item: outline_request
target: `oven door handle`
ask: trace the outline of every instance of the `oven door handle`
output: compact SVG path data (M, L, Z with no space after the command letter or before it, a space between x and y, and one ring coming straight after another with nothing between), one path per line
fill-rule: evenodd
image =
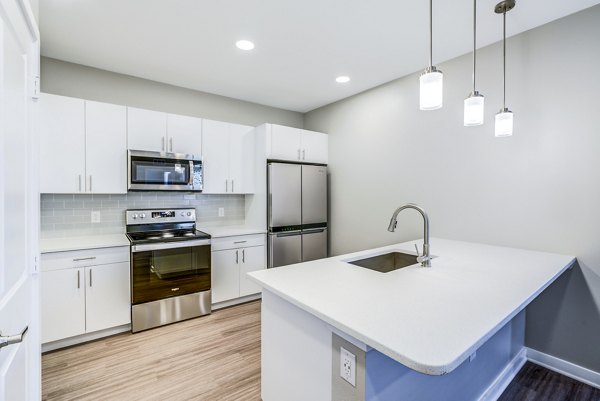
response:
M131 249L133 253L139 252L180 248L200 246L211 245L211 239L204 239L202 240L195 240L183 241L160 243L133 245Z

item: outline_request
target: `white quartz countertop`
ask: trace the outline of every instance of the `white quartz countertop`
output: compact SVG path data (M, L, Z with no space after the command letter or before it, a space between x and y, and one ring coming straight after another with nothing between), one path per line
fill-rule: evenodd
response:
M101 248L124 246L128 246L131 244L125 234L114 234L110 235L91 235L75 237L40 239L40 253L48 253L66 251Z
M202 226L201 224L197 224L197 229L206 233L210 235L215 238L224 237L243 235L259 234L263 234L267 232L266 229L262 228L243 226Z
M422 240L408 242L331 258L249 273L250 277L271 292L414 370L431 375L440 375L451 372L508 322L544 289L574 263L575 257L569 256L433 238L431 238L432 267L409 266L389 273L381 273L344 262L397 250L402 252L414 254L414 243L421 249Z

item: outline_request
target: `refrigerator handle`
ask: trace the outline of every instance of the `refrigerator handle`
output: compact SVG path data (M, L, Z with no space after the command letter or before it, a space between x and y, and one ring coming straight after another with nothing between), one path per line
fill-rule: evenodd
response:
M277 237L285 237L301 235L303 233L300 231L290 231L286 232L281 232L274 235Z
M320 228L318 229L314 229L304 230L303 229L302 234L307 234L320 233L325 231L327 229L325 228Z

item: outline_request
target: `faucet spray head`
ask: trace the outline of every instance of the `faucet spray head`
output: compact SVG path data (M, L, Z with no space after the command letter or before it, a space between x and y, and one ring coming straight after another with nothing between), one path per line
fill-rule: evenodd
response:
M390 232L394 232L396 228L397 224L397 220L394 218L393 217L390 221L388 228L389 233Z

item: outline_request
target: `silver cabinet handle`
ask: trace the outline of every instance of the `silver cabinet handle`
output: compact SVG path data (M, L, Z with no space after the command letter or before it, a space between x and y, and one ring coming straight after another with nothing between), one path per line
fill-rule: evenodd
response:
M236 264L239 264L239 250L236 250Z
M242 263L245 263L245 251L246 250L242 249Z
M77 287L79 290L80 286L80 270L78 270L77 273Z
M89 271L90 274L88 275L90 276L89 279L89 284L91 288L92 286L92 274L93 270L91 268Z
M241 241L234 241L234 244L239 244L248 242L246 241L248 240L243 240Z
M80 175L78 175L79 193L80 191L81 193L82 188L82 184L81 180L82 176Z
M297 156L298 160L301 160L300 153L301 152L299 148L297 151Z
M90 186L89 191L92 192L92 176L91 174L89 178Z
M28 325L21 333L17 335L7 336L2 336L0 332L0 349L7 346L15 344L20 343L23 341L24 337L28 330Z
M161 149L162 151L166 151L165 144L165 137L162 137L161 140Z
M234 180L233 179L231 180L232 184L232 188L231 192L234 192Z
M228 192L228 180L227 179L225 180L226 184L226 192Z
M302 160L305 160L305 149L303 149L302 152Z
M74 258L73 261L78 261L89 260L93 260L97 258L94 256L92 257L78 258Z
M169 139L170 145L170 151L173 152L173 138L171 138Z

